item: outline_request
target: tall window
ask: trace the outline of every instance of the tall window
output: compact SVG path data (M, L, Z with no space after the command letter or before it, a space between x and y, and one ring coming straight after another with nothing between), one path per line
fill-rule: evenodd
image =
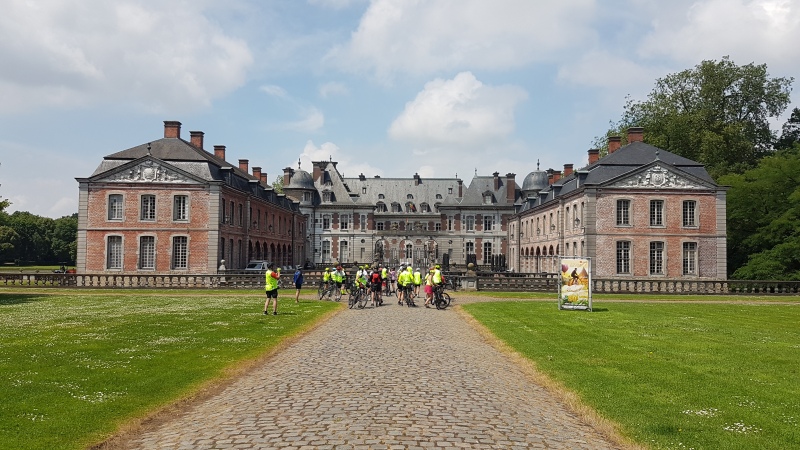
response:
M329 241L322 241L322 263L326 263L330 261L331 253L331 242Z
M309 192L303 192L303 201L306 202L310 202L311 200L311 193Z
M173 203L173 221L188 221L188 197L185 195L175 195Z
M123 196L120 194L111 194L108 198L108 220L123 220Z
M350 262L349 261L349 245L348 241L341 241L339 244L339 262L344 263Z
M664 204L663 200L650 200L650 226L663 226L664 224L663 214Z
M323 215L322 221L323 229L328 231L331 227L331 215L325 214L327 215Z
M382 221L378 221L380 222L376 222L376 230L379 231L384 231L384 222Z
M152 236L140 236L139 255L139 269L155 269L155 238Z
M156 217L156 212L155 195L142 195L141 198L140 219L144 221L154 221Z
M616 222L617 226L625 226L630 225L630 200L617 200L616 218Z
M448 216L447 221L447 230L449 231L453 231L454 229L454 220L453 216Z
M234 217L235 211L235 205L233 201L230 201L229 207L228 218L228 224L232 226L233 224Z
M413 258L413 245L411 244L406 244L405 249L405 258L410 260L411 259Z
M172 269L188 269L188 238L185 236L173 236L172 255Z
M688 200L683 202L683 209L682 207L683 215L683 227L693 227L697 226L696 211L696 201L692 200Z
M466 231L474 231L474 227L475 217L470 215L471 216L466 216Z
M616 244L616 272L619 274L630 274L630 255L631 257L630 249L631 249L629 241L618 241Z
M650 243L650 274L664 274L664 243L656 241Z
M240 203L238 206L238 224L240 227L244 225L244 218L243 214L244 210L243 209L243 205Z
M492 262L492 243L490 242L484 242L483 245L483 263L486 264L491 264Z
M339 219L340 223L340 229L344 230L348 230L350 227L350 215L348 214L342 214Z
M122 269L122 236L108 236L107 241L107 259L106 268L111 270Z
M483 220L484 231L492 231L494 226L494 217L492 216L485 216L484 215Z
M475 253L475 246L474 242L466 242L466 254L470 255Z
M361 216L360 214L360 222L359 226L361 230L367 230L368 226L368 222L367 215L362 214Z
M697 243L693 242L684 242L683 245L683 275L697 275Z
M442 231L441 228L441 222L436 222L435 225L435 231L440 232L438 231Z

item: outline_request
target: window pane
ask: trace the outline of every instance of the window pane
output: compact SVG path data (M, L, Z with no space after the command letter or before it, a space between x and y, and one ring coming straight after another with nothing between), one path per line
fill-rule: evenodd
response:
M486 264L491 264L492 260L492 243L490 242L485 242L483 245L483 263Z
M630 200L617 200L617 212L616 221L618 226L625 225L630 225Z
M683 227L693 227L697 225L696 218L696 201L683 201Z
M140 246L139 269L155 269L155 260L154 255L155 251L154 238L153 236L141 236L140 239Z
M651 200L650 205L650 226L663 226L663 200Z
M688 242L683 244L683 275L697 275L697 267L696 263L697 253L697 243L693 242Z
M113 194L109 195L108 214L108 220L123 220L123 196L120 194Z
M188 238L185 236L177 236L173 238L172 265L173 269L186 269L188 266Z
M122 269L122 236L109 236L107 246L107 269Z
M155 220L156 215L155 212L155 195L143 195L141 198L141 210L140 219L150 221Z
M617 244L616 259L617 257L617 273L624 274L630 273L630 242L624 241L618 241Z
M662 242L650 242L650 274L663 274L664 266L663 267L664 243Z
M173 220L179 221L183 221L188 220L188 197L184 195L178 195L174 197L173 214Z

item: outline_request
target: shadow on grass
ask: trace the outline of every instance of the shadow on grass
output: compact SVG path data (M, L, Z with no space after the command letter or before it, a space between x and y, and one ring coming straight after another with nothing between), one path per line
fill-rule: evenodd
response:
M13 305L26 303L30 303L42 300L44 298L40 295L26 294L10 294L0 293L0 306Z
M607 312L610 310L607 308L592 308L592 312Z

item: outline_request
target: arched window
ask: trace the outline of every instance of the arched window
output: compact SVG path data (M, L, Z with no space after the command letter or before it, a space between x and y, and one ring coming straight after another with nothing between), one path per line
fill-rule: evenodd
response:
M413 200L413 198L414 198L412 194L407 194L407 200Z

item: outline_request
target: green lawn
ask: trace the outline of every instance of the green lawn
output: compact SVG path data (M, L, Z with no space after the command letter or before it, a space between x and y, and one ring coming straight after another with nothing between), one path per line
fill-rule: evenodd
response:
M634 303L594 302L595 312L559 311L553 303L531 302L480 303L464 305L464 309L517 351L534 361L539 370L579 395L584 402L603 416L619 424L623 433L640 443L654 448L689 449L777 449L800 448L800 311L799 305Z
M695 302L699 301L708 302L796 302L800 303L800 295L724 295L702 294L676 294L636 293L620 293L616 294L592 294L593 302L618 300L627 301L647 301L682 302L680 301ZM557 301L557 292L517 292L495 291L473 291L469 292L457 291L455 295L464 295L502 299L536 299Z
M26 290L21 294L0 288L0 428L0 449L79 449L103 439L115 431L118 425L195 392L209 381L227 376L226 370L263 355L286 337L297 333L341 305L330 302L303 301L297 306L292 299L282 297L278 316L262 316L264 297L259 291L208 292L171 291L162 293L148 291Z

